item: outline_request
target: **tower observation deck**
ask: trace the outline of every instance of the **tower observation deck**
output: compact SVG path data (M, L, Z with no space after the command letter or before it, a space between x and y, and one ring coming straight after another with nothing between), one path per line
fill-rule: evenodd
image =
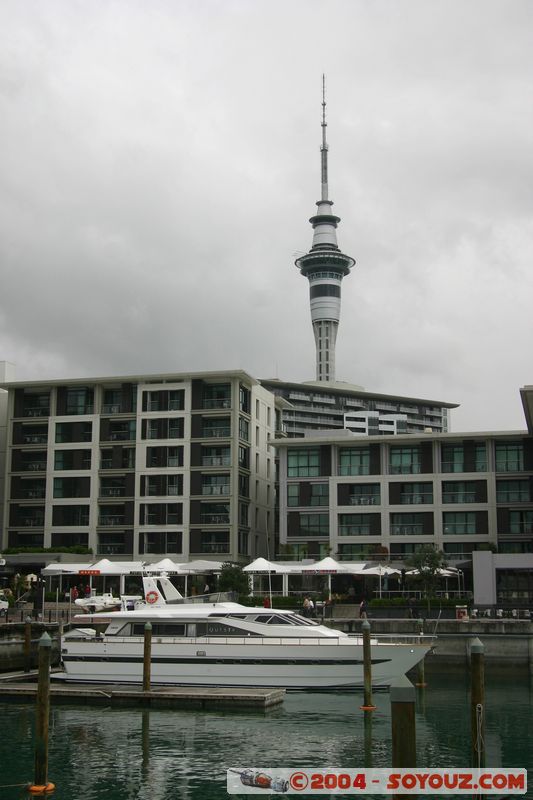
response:
M336 228L341 219L332 213L333 202L328 198L328 147L326 139L326 117L325 78L323 75L322 108L321 179L321 198L317 203L317 214L309 219L313 229L313 238L311 250L297 259L295 263L302 275L309 280L311 317L316 347L316 381L335 382L335 350L337 333L340 317L341 295L341 285L343 277L348 275L355 262L351 257L342 253L337 244Z

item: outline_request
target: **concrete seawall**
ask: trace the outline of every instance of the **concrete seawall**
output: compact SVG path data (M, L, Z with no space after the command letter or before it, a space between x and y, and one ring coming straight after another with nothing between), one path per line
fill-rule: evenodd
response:
M426 662L430 667L440 667L456 666L462 668L470 663L470 646L473 638L479 638L485 647L485 659L488 667L504 667L526 669L533 675L533 623L529 621L508 619L497 620L483 619L463 620L426 620L423 629L424 634L437 636L435 654L427 658ZM370 619L371 631L373 635L402 636L419 634L419 627L416 620L389 619ZM326 625L351 633L360 633L362 620L343 617L325 620Z

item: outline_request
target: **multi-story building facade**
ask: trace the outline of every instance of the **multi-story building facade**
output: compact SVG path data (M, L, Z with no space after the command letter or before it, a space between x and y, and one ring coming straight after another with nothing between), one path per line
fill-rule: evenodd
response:
M270 441L281 429L279 400L244 371L229 372L131 376L79 380L5 383L2 387L8 391L4 525L3 548L37 548L88 547L98 556L155 560L166 554L183 561L197 557L246 561L267 551L266 537L274 531L274 456Z
M342 560L361 560L382 557L405 561L417 548L429 543L443 551L450 562L469 560L474 550L496 549L501 553L533 553L533 436L525 432L401 435L377 438L356 436L347 431L336 434L327 431L297 440L275 441L279 454L280 553L290 548L294 557L321 557L329 553Z
M304 436L308 433L325 429L351 429L355 432L370 435L379 435L385 433L422 433L429 429L433 432L447 432L449 428L449 412L456 404L410 397L405 397L367 392L361 387L341 382L288 382L275 379L261 379L261 385L288 403L281 412L287 436L291 438Z

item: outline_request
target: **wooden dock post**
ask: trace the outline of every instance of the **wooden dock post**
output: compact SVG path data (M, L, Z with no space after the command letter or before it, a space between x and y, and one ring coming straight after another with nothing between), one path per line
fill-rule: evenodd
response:
M48 782L48 739L50 692L50 672L51 638L45 631L39 641L39 653L38 684L36 706L35 739L35 760L34 783L29 786L30 793L35 794L51 793L56 788L53 783Z
M152 630L152 625L148 620L144 627L144 648L143 671L143 691L147 692L150 691L151 685L151 652Z
M419 688L424 688L428 685L425 680L425 656L418 662L417 669L417 677L416 686ZM417 623L419 630L419 636L418 641L420 645L422 643L423 629L424 622L422 618L417 619Z
M472 768L485 768L485 746L484 742L485 728L485 701L484 678L484 645L477 637L471 641L470 653L471 657L471 731L472 753Z
M392 743L392 768L411 768L416 766L416 737L415 714L415 688L407 677L403 676L392 683L390 688ZM414 795L392 795L399 800L405 800Z
M25 622L24 652L24 672L30 672L31 668L31 630L32 620L30 616L27 616Z
M372 749L372 728L373 720L371 712L365 711L364 714L364 765L366 769L372 768L373 764Z
M371 626L367 619L362 622L363 646L364 678L364 704L360 708L366 712L375 710L376 706L373 705L372 692L372 677L371 654L371 641L370 636Z

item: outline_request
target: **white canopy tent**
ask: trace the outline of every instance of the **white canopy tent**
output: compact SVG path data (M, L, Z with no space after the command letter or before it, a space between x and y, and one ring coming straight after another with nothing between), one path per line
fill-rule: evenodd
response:
M185 576L185 593L187 593L187 577L191 575L220 572L222 562L203 560L188 562L175 562L168 558L163 559L159 562L149 563L138 561L121 562L108 560L104 558L96 562L86 563L75 563L53 562L46 566L41 572L43 576L59 576L61 586L61 577L77 575L88 578L92 590L92 577L118 576L120 580L120 594L125 594L125 578L129 575L140 575L151 572L164 572L175 575Z

